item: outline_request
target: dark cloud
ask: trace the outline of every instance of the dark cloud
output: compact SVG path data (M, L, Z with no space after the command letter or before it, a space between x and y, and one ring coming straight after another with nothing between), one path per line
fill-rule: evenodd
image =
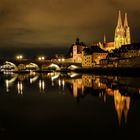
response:
M140 26L139 22L140 14L140 4L139 0L127 1L129 0L67 0L0 0L0 38L1 44L24 44L49 44L53 46L65 46L69 47L70 44L74 42L75 39L78 35L84 42L89 43L94 42L102 40L104 34L106 34L109 41L113 41L114 37L114 31L116 26L117 20L118 10L122 10L124 18L124 11L128 12L129 21L133 36L133 41L139 41L138 35L140 34Z

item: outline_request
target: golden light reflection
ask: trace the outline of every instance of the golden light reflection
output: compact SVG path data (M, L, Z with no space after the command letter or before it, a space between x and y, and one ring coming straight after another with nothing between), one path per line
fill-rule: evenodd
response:
M12 78L10 80L6 79L8 80L5 80L6 88L6 92L9 92L10 91L9 87L12 86L13 82L14 83L18 76L17 74L14 74Z
M59 87L61 87L61 80L59 78L58 83Z
M8 80L5 80L6 86L6 92L9 92L9 84Z
M59 88L62 88L64 91L65 85L65 80L64 79L60 79L59 78L58 83Z
M64 90L65 84L65 80L63 78L62 82L62 86Z
M130 99L132 99L128 96L125 96L121 95L120 91L118 90L120 89L115 89L115 90L111 88L107 88L109 87L104 83L101 82L100 77L96 77L96 79L94 76L86 75L82 75L82 78L80 79L75 79L71 80L71 88L73 89L73 97L75 98L79 97L79 91L82 91L83 96L86 93L84 93L86 88L92 88L93 90L93 91L97 89L102 89L102 91L98 93L98 95L101 99L102 97L105 104L107 101L107 95L114 97L114 103L115 109L117 113L117 116L119 125L121 125L122 118L122 114L124 115L125 123L127 123L127 118L130 107ZM116 80L117 78L115 77L114 79ZM113 79L112 76L111 79ZM58 82L61 83L61 81ZM70 84L70 81L68 81L69 82Z
M117 84L118 81L115 81L119 78L115 77L103 77L92 75L84 74L80 76L77 78L73 77L73 79L70 75L63 77L63 75L62 74L53 72L54 73L50 73L46 74L46 76L38 74L33 73L29 75L30 74L20 75L12 75L12 78L10 79L6 79L5 82L6 92L9 92L10 90L11 85L17 80L18 80L17 86L17 90L18 94L23 94L23 81L28 79L31 84L35 82L37 82L38 86L39 86L40 92L44 92L46 87L46 84L44 79L46 78L50 80L50 82L53 82L52 86L57 85L57 88L59 85L59 92L63 92L66 86L67 87L68 86L73 97L79 100L82 99L89 94L98 96L100 101L101 99L105 102L103 103L107 103L107 100L110 95L113 100L114 97L114 105L119 126L120 125L122 125L122 120L124 120L126 124L127 123L127 119L130 107L131 96L130 98L129 94L127 97L125 91L129 90L130 89L125 87L125 90L123 90L119 89L119 86ZM140 89L138 88L136 88L137 92L138 96L140 93ZM41 78L39 81L38 78L41 77ZM121 91L123 91L124 93L121 93ZM114 87L115 85L115 89Z
M118 119L119 125L121 125L122 115L124 112L125 123L127 123L127 118L130 107L130 97L122 96L120 92L118 91L120 90L114 90L114 100L115 108L117 112Z
M39 75L37 75L31 78L30 76L30 84L34 83L35 82L36 82L39 77Z
M48 75L51 79L52 81L56 79L60 76L60 72L51 72L53 73L48 73Z
M103 99L104 99L104 103L106 103L107 99L106 98L106 94L104 94Z
M73 85L73 97L75 97L75 99L78 95L78 86L77 82L74 82Z
M23 94L23 85L22 81L18 81L17 85L18 93L19 94Z
M45 90L45 81L43 80L39 80L39 86L40 92L41 92Z

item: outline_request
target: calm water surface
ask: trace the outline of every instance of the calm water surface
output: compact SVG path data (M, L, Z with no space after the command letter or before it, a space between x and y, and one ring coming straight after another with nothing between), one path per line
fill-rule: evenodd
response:
M118 138L122 136L127 137L138 137L140 132L140 77L129 77L107 76L102 76L87 74L67 73L55 73L41 74L33 73L31 74L27 74L21 75L17 74L5 75L0 75L0 136L11 139L10 138L23 135L47 135L54 136L58 135L65 136L63 135L72 136L88 136L92 137L109 136L118 137Z

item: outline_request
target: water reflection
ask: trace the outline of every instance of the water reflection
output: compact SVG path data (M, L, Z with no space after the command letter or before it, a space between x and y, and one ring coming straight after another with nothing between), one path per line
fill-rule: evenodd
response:
M114 100L115 108L117 112L119 125L121 125L121 119L123 114L124 114L125 122L126 124L127 122L127 118L130 107L130 97L124 96L122 96L120 92L118 91L120 90L114 90Z
M23 94L23 85L22 81L18 81L17 86L18 94Z
M4 77L6 92L10 92L11 87L14 87L16 84L17 90L17 92L20 96L20 94L24 96L24 89L27 85L25 84L29 83L31 88L33 84L38 83L36 86L38 85L39 91L42 93L47 93L47 90L44 90L48 87L53 87L59 91L64 94L66 88L69 92L78 103L83 100L86 96L91 95L91 98L96 96L103 100L105 104L106 104L108 100L107 99L108 96L114 98L114 106L118 120L118 123L121 127L122 119L123 121L122 116L126 125L128 116L129 113L131 100L136 98L140 98L140 83L138 82L140 78L127 77L107 76L102 76L86 74L79 74L71 72L72 73L65 73L53 72L55 73L40 74L36 73L24 74L15 74L7 76Z
M16 74L14 74L11 79L7 79L5 80L6 88L6 92L9 92L9 87L11 87L13 83L14 83L17 78L18 75Z
M39 86L40 92L44 92L45 88L45 81L43 80L39 80Z

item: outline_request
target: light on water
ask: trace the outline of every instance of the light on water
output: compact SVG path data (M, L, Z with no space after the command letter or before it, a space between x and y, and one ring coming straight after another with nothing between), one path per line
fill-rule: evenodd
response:
M5 132L0 133L10 133L14 131L18 133L20 129L25 132L30 132L30 131L50 134L53 133L57 133L61 134L60 129L63 130L63 134L80 135L86 135L90 132L91 135L94 131L97 134L101 132L104 133L110 131L119 135L133 134L135 132L140 129L140 112L139 108L140 104L140 82L139 84L140 77L131 77L109 76L103 76L89 74L67 73L63 73L53 72L55 73L37 74L39 73L29 74L16 74L0 75L0 90L1 88L0 97L0 115L1 128L5 128Z

